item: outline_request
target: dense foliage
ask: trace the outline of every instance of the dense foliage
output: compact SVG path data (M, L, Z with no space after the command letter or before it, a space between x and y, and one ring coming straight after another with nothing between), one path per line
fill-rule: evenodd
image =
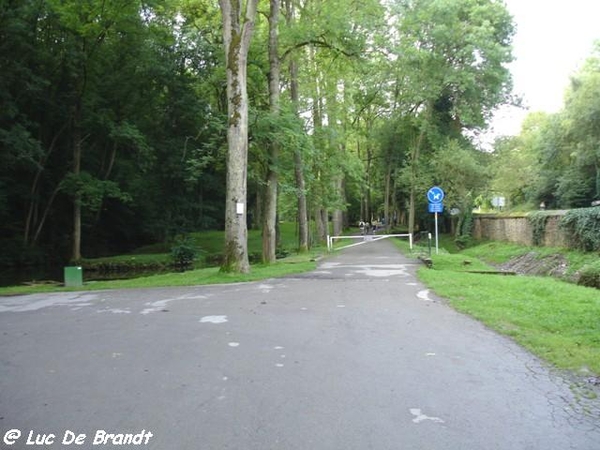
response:
M549 212L541 211L537 211L530 213L527 217L528 221L532 224L532 240L534 246L539 246L543 245L545 234L547 221L550 216Z
M583 286L592 287L600 289L600 261L590 264L584 267L581 271L579 275L578 284Z
M496 192L505 195L512 207L537 207L542 204L545 208L559 209L589 207L593 201L600 200L600 41L594 52L583 67L572 78L562 110L554 114L531 113L524 123L520 135L499 141L496 145L494 168L495 175L492 187Z
M218 24L206 17L192 29L179 7L168 2L139 3L126 0L98 1L48 1L3 1L0 7L0 94L3 107L0 112L0 208L6 260L15 260L34 249L43 249L39 256L63 260L70 255L73 242L74 210L81 208L82 241L85 257L126 250L145 242L162 240L188 229L215 227L222 223L221 210L224 202L222 160L222 111L219 107L219 59L215 56L218 45L214 30Z
M247 63L248 120L247 209L248 227L261 228L274 240L279 220L298 221L300 249L324 240L329 228L335 233L360 219L416 229L429 226L424 193L435 183L445 187L446 221L459 237L469 236L473 206L485 203L490 189L502 190L513 202L547 202L548 206L587 206L600 190L598 167L598 62L593 58L575 81L561 117L542 117L519 137L501 142L493 156L479 151L470 136L485 127L495 106L510 100L511 79L505 64L511 61L512 20L503 4L494 0L410 0L349 2L345 0L260 0ZM0 3L0 215L3 251L0 264L66 260L125 252L144 243L173 243L174 237L194 230L221 229L225 226L226 171L228 163L227 129L234 117L227 117L226 66L221 17L218 2L179 0L10 0ZM276 244L263 245L263 261L273 260ZM510 169L498 161L516 161Z
M560 227L566 231L574 247L584 251L600 251L600 207L584 208L569 211L561 218Z

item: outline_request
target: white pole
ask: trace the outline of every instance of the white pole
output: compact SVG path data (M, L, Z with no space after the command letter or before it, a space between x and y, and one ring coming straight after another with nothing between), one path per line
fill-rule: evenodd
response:
M411 232L409 235L409 242L410 250L414 249L413 248L413 237Z
M438 214L439 213L435 212L435 240L436 250L436 254L439 254L438 249Z

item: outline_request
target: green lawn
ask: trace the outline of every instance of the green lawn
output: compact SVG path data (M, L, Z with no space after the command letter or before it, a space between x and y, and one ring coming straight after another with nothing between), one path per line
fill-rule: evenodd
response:
M543 247L531 247L514 244L495 242L488 242L466 249L461 253L465 255L475 257L494 264L499 264L507 261L514 257L522 255L533 251L539 259L550 255L559 254L563 255L566 259L568 264L567 276L572 274L587 265L595 263L600 259L598 253L590 252L583 252L561 248Z
M138 277L124 280L96 281L86 281L85 267L93 265L106 267L115 266L137 269L167 267L171 261L169 244L158 244L144 247L131 254L84 260L84 287L78 289L52 285L0 287L0 295L13 295L30 293L75 290L153 287L195 285L250 281L309 271L316 267L315 259L325 252L325 248L319 247L313 248L309 253L301 254L294 253L297 246L296 226L294 223L280 223L281 247L290 255L278 260L276 264L269 265L255 264L251 265L251 273L247 275L240 275L220 273L218 267L207 267L201 262L196 269L183 272L170 272ZM224 231L203 231L189 234L195 245L200 251L201 256L218 255L223 251ZM250 230L248 236L248 252L259 256L262 250L261 230Z
M87 290L138 288L202 285L253 281L263 279L279 277L295 273L300 273L316 269L314 255L306 254L293 256L283 259L272 265L253 264L250 274L237 274L221 273L218 267L199 269L182 272L174 272L121 280L99 281L84 281L84 286L79 288L67 288L60 286L45 285L0 287L0 295L15 295L46 292L57 292Z
M526 348L559 368L572 370L582 374L592 373L600 375L600 293L597 289L579 286L548 277L520 276L509 276L473 273L468 271L495 270L479 259L484 257L487 261L502 262L531 250L523 247L494 242L473 247L459 254L442 253L432 256L433 269L420 268L418 272L420 279L438 295L447 299L453 307L476 318L495 330L509 336ZM583 264L598 255L565 252L568 259ZM548 254L558 249L542 249L543 254ZM406 253L407 247L404 243L398 243Z
M167 265L171 261L170 250L173 245L166 243L161 243L142 247L129 254L101 258L85 259L84 264L92 265L105 264L123 264L132 266L137 265L141 267L148 265ZM222 254L225 240L224 231L208 230L206 231L193 232L188 234L199 253L200 260L207 259ZM280 235L281 243L280 248L289 253L293 253L297 247L296 223L281 222L280 227ZM248 231L248 254L253 255L260 255L262 251L262 231L253 229Z

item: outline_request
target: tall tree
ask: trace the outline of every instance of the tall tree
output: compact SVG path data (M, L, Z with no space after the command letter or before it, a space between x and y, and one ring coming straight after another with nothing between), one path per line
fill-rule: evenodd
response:
M308 211L306 193L306 186L304 174L304 164L301 149L296 146L293 150L294 162L294 175L296 187L297 205L298 239L298 249L301 253L307 251L309 246L309 238ZM298 56L292 49L296 46L294 44L288 54L289 90L291 107L293 114L300 119L300 102ZM296 11L294 0L285 0L285 10L286 26L291 29L297 24Z
M548 174L551 180L541 176L538 167L543 160L540 148L544 141L540 139L542 129L546 129L554 122L546 113L530 113L523 122L519 136L498 139L495 143L492 164L493 179L490 186L495 196L505 196L509 207L525 204L530 201L539 203L541 201L548 202L549 208L552 204L548 195L548 182L553 186L556 178L556 173ZM539 200L533 196L533 190L541 196Z
M456 140L448 140L437 153L432 168L436 174L436 182L444 187L446 204L458 211L456 215L457 219L455 230L455 237L470 236L471 230L471 219L476 194L484 189L489 179L485 175L485 170L479 159L483 154L471 147Z
M600 54L600 41L598 41L592 54L581 69L573 78L565 100L565 128L572 153L569 167L560 178L556 194L562 199L563 206L588 206L592 200L600 200Z
M262 259L264 263L273 263L276 259L277 234L276 229L277 214L278 170L277 166L279 151L279 142L275 139L269 143L269 152L267 164L267 174L266 179L262 234ZM281 0L270 0L270 11L268 21L269 25L268 42L269 64L268 80L269 88L269 106L271 114L277 117L280 111L280 72L279 39L278 32Z
M247 181L248 159L248 105L247 80L247 57L255 23L258 0L219 0L222 15L227 81L228 123L227 139L228 143L226 200L225 209L225 249L224 260L221 270L243 273L250 272L247 243Z
M397 63L400 74L395 79L402 80L403 86L396 92L408 92L405 97L419 132L413 142L410 155L410 170L411 178L409 214L409 232L414 230L417 184L420 175L421 159L425 149L435 150L446 136L458 137L465 128L483 128L494 107L507 100L511 85L511 79L506 64L512 60L511 41L514 29L511 18L506 8L502 3L490 0L441 1L431 0L407 0L400 3L397 17L398 31Z

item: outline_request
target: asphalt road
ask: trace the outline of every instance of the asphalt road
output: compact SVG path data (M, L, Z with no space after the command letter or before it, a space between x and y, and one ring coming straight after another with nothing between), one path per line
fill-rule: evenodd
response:
M184 288L85 292L0 298L0 447L18 449L45 448L134 448L192 450L344 449L445 450L600 449L600 417L597 400L585 402L571 384L517 345L449 307L415 279L416 262L403 258L388 241L376 241L343 251L322 261L318 270L301 276L244 284Z

